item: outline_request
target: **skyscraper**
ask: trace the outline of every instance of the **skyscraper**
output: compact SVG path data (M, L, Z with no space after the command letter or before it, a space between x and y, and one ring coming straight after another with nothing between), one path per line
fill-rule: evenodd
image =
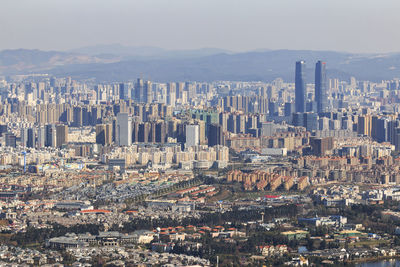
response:
M372 120L370 115L364 115L359 117L358 116L357 130L358 134L364 135L371 136L371 132Z
M211 146L219 145L223 145L224 143L224 138L223 129L221 125L215 124L211 124L209 125L208 136L208 146L213 147Z
M139 78L138 80L137 78L137 82L135 85L135 101L139 103L152 103L153 98L152 83L149 81L144 81L144 80Z
M82 127L83 125L83 110L81 106L77 106L73 108L73 124L71 124L75 127Z
M310 143L312 150L313 154L318 156L322 156L326 155L326 152L333 149L334 145L334 141L333 137L317 138L319 137L311 137L310 139Z
M167 131L167 127L165 122L163 121L159 121L161 122L157 122L155 131L156 135L155 139L156 139L155 141L159 143L164 143L166 141Z
M296 62L295 75L295 111L298 112L302 113L306 111L305 109L306 103L306 93L305 72L305 61L298 61Z
M196 146L199 145L199 125L186 125L186 147Z
M168 83L167 86L167 104L171 106L175 106L176 98L176 84L174 83Z
M317 111L318 113L327 112L328 110L328 94L327 89L326 68L326 63L321 61L316 62L315 77L315 100L317 104Z
M120 83L119 86L119 97L121 100L125 99L125 94L126 90L125 86L126 87L124 83Z
M130 146L132 143L132 119L129 115L128 113L118 113L117 118L117 142L119 146Z
M46 127L42 126L41 125L38 129L38 139L37 146L38 148L42 148L46 146Z
M99 144L106 145L110 145L112 142L112 124L100 124L96 125L96 143Z
M291 116L295 109L295 104L291 102L287 102L286 104L285 102L284 109L284 115L289 117L290 116Z
M66 125L56 125L56 146L59 147L60 147L65 144L68 143L68 126Z
M26 145L27 147L31 147L32 148L36 146L36 132L35 128L28 128L27 135L27 141Z
M5 136L5 145L10 147L14 147L15 149L16 145L16 136L14 134L10 133L6 133Z
M3 136L3 133L7 133L8 129L7 125L0 125L0 137Z
M150 81L146 81L144 84L144 90L143 94L144 94L143 96L144 102L148 103L152 103L153 98L152 83Z
M21 146L26 147L27 147L28 137L28 128L22 128L21 131Z
M46 125L46 139L45 146L50 147L56 147L56 126L53 124L50 124Z
M183 92L185 85L185 83L179 82L177 82L176 85L176 95L175 95L177 99L178 99L182 98Z
M144 97L143 99L144 93L144 82L141 78L137 79L137 83L135 85L135 98L136 102L144 102Z

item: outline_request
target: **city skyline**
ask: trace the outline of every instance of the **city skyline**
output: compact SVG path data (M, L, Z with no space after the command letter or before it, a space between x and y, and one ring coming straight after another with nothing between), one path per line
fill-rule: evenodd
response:
M400 265L400 49L396 46L400 41L396 26L400 24L400 2L392 0L339 0L333 1L299 0L168 0L3 0L0 10L1 40L0 47L0 266L308 266L353 266Z
M59 258L66 251L79 262L92 262L91 257L79 258L88 248L102 260L102 251L109 249L126 252L122 262L144 262L132 245L141 247L141 253L151 253L146 262L157 263L160 251L166 262L185 261L189 258L201 266L215 266L217 256L221 258L220 266L244 263L252 266L257 255L257 265L265 263L275 266L292 266L297 264L299 256L302 262L331 262L332 254L343 262L343 257L334 253L346 248L342 238L350 239L354 249L346 251L354 259L376 259L375 243L383 233L389 241L381 244L381 255L392 257L400 254L397 234L380 221L371 231L368 227L388 216L399 218L398 208L400 181L400 81L396 78L374 82L353 77L344 80L334 76L326 79L325 68L331 61L307 60L308 66L315 67L315 80L304 73L306 61L292 61L292 76L296 76L296 83L280 78L271 82L219 81L215 82L177 81L165 83L139 78L131 82L99 82L95 80L77 80L69 76L29 75L8 76L1 79L0 130L1 204L0 215L9 221L0 227L10 235L0 251L14 251L15 258L1 258L0 262L51 264L57 261L67 264L69 259ZM25 249L25 244L39 244L43 248L32 257L32 250ZM192 254L193 244L203 242L206 238L211 242L196 249L200 254ZM224 259L235 252L228 247L244 253L240 258ZM278 239L277 244L260 240L255 235ZM308 244L309 252L299 252L301 242ZM328 212L322 217L315 217L315 209ZM106 262L115 262L121 255L116 253ZM376 209L371 218L364 216L371 208ZM283 230L278 221L283 221L291 227ZM317 106L329 108L328 112L318 112ZM326 227L323 234L317 231L319 226ZM261 231L267 225L274 231ZM364 256L360 257L358 248L363 250ZM383 204L389 207L382 214ZM244 242L232 243L237 238ZM398 221L396 231L400 231Z

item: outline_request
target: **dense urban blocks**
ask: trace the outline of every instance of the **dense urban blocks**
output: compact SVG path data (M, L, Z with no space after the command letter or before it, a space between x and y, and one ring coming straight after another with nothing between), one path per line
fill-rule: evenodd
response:
M8 79L0 82L5 89L0 107L0 203L0 226L6 244L18 244L18 248L7 246L0 249L17 254L35 253L35 258L27 257L25 263L35 265L55 263L62 255L66 264L78 258L83 262L96 265L104 253L111 253L108 264L139 263L146 257L160 263L191 263L205 266L214 265L221 259L221 265L232 262L250 265L278 265L347 263L348 259L370 258L377 256L392 257L400 252L397 214L400 178L399 143L400 129L398 112L399 84L397 80L380 82L358 81L353 77L348 82L328 75L328 63L316 61L315 84L307 83L305 61L296 62L295 83L278 78L271 82L159 82L140 79L115 83L102 83L44 76L27 76L18 80ZM34 243L45 247L42 252L26 250ZM117 255L107 249L119 250ZM378 253L375 246L382 248Z

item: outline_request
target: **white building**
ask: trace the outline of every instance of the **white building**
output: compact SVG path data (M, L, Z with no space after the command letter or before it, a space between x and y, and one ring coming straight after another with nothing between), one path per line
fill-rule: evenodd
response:
M129 115L128 113L118 113L117 118L117 142L119 146L130 146L132 143L132 119Z
M199 125L187 125L186 128L186 148L191 147L199 145Z

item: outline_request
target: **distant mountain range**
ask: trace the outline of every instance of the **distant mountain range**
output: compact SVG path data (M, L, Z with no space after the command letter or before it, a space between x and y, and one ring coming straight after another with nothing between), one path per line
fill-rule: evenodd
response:
M207 48L187 50L168 50L161 48L157 47L145 46L137 47L129 46L125 46L118 44L112 44L108 45L103 45L91 46L75 49L70 50L70 52L81 54L85 54L93 56L106 55L111 55L121 57L125 60L134 59L142 59L146 60L151 59L182 58L190 58L201 57L218 54L224 53L228 54L232 53L231 51L217 48Z
M86 47L63 52L20 49L0 51L0 75L5 75L36 73L47 73L58 76L71 76L76 79L95 79L99 81L128 81L141 77L155 81L215 81L220 80L243 81L271 81L276 78L280 77L287 81L293 81L295 60L305 60L307 64L307 77L309 82L314 82L314 65L317 60L323 60L327 62L328 76L333 78L348 79L353 76L360 80L380 81L400 77L400 53L376 54L356 54L340 52L326 51L292 50L262 50L249 52L237 53L226 50L211 48L192 50L167 50L155 47L130 47L119 45L101 45L103 46Z
M6 50L0 51L0 74L4 75L13 74L24 74L34 72L48 72L58 66L68 66L78 64L102 64L116 62L120 61L121 59L115 56L111 57L101 56L94 56L83 54L67 52L34 50L24 49L18 49L14 50Z

